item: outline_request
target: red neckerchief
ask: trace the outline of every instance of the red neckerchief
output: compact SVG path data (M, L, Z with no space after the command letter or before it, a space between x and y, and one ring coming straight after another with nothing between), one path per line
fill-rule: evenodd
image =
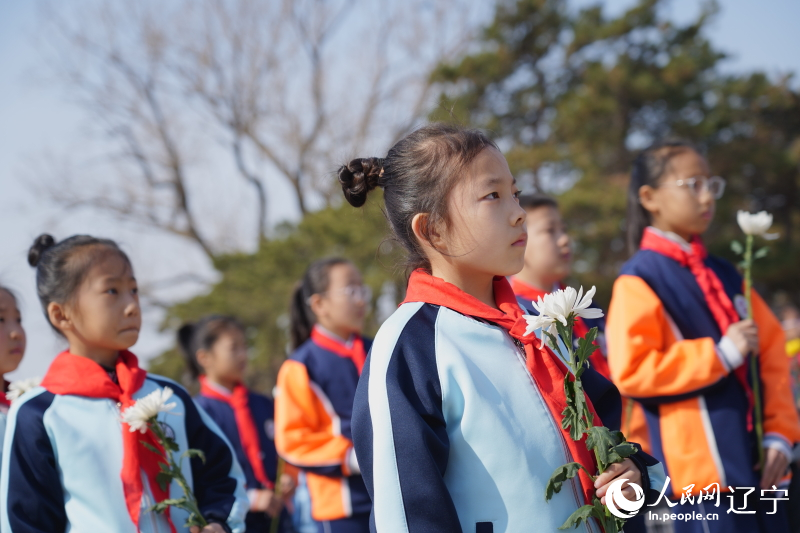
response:
M353 341L349 346L338 339L333 338L316 325L312 328L311 337L312 341L320 347L343 357L349 358L355 365L359 375L361 375L366 357L363 340L359 335L355 335Z
M512 289L516 295L531 301L538 301L539 297L543 299L548 292L540 289L524 282L516 277L512 277L510 281ZM610 380L610 370L606 359L595 340L594 344L599 347L589 357L590 364L601 374L606 378ZM574 324L574 336L584 338L590 330L582 317L576 317ZM559 284L560 288L564 288L564 284Z
M260 439L249 406L247 387L241 384L236 385L230 395L226 395L216 390L210 385L206 376L200 376L199 380L201 385L200 394L206 397L223 402L229 405L233 410L241 444L250 463L255 477L263 486L270 490L274 490L274 483L269 480L264 469Z
M4 384L3 389L0 393L0 405L7 406L5 407L10 407L11 402L7 399L6 394L9 388L10 383L9 382L4 380Z
M730 325L741 320L734 307L721 282L713 270L706 266L704 261L707 256L707 252L699 236L694 236L691 243L691 251L687 252L677 243L665 237L648 227L644 232L640 246L640 250L651 250L667 257L679 263L682 267L689 268L702 292L706 302L723 336ZM753 430L752 415L754 407L753 395L747 376L747 365L740 365L734 372L745 391L749 406L747 418L748 430Z
M54 394L83 396L91 398L106 398L120 403L120 413L134 403L133 395L141 388L147 375L146 371L140 368L136 356L129 351L120 351L114 370L120 385L114 383L101 365L86 357L75 355L65 351L58 355L52 363L41 383L42 387ZM164 451L150 431L143 433L130 431L130 425L121 422L123 449L123 462L121 477L127 508L133 522L138 528L143 490L142 469L146 473L153 496L158 503L169 497L169 491L161 489L155 478L160 471L159 463L164 463ZM143 441L159 450L159 454L155 454L145 446ZM168 513L165 513L172 532L176 531Z
M525 335L527 325L510 284L505 277L494 277L494 297L499 310L487 305L453 285L422 270L415 270L410 277L406 297L403 303L416 302L423 302L446 307L462 314L491 322L505 329L511 337L524 344L526 355L526 365L559 428L561 428L561 413L566 409L566 399L563 388L564 377L568 372L567 366L548 348L538 349L539 339L534 335ZM568 431L562 428L561 432L573 459L580 463L590 471L595 471L596 467L592 453L585 447L585 438L578 442L573 441ZM595 491L591 478L581 469L580 480L586 502L591 502ZM586 401L594 417L594 425L602 424L592 405L591 401L587 396Z

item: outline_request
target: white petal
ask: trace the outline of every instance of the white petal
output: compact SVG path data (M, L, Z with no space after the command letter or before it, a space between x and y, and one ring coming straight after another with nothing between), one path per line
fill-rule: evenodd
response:
M591 305L593 297L596 291L596 286L592 286L592 287L580 301L576 307L576 310L580 310L588 308ZM581 289L582 292L582 286Z
M532 334L535 330L546 327L551 324L552 324L552 320L548 319L547 317L530 315L524 315L523 317L527 323L527 327L525 332L525 336Z
M595 319L600 318L604 316L603 311L597 308L588 308L576 312L576 316L579 316L586 319Z

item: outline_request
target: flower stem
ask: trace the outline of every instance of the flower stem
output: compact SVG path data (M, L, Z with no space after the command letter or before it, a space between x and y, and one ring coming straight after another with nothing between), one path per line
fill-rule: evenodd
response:
M763 445L763 428L761 404L760 383L758 368L758 361L757 354L751 352L750 358L751 389L754 397L755 425L759 465L760 471L763 473L765 459ZM744 271L745 277L745 296L747 307L747 315L749 319L753 320L752 301L752 289L753 235L747 235L744 259L745 267Z
M284 472L284 468L285 464L284 460L280 457L278 457L277 471L276 474L275 483L274 498L281 498L282 496L280 489L281 478ZM270 533L277 533L281 515L280 513L271 519L270 528Z
M147 424L164 450L171 477L178 483L184 494L185 503L176 506L189 512L192 525L196 525L202 528L208 525L201 513L195 497L179 466L175 462L172 453L167 445L168 438L155 417Z

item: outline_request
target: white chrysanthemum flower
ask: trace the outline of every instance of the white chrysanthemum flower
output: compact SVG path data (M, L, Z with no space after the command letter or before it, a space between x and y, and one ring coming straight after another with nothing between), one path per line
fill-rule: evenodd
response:
M31 378L12 382L9 386L9 391L5 394L8 400L13 402L30 390L40 385L41 379L40 377Z
M768 240L772 240L778 237L777 233L768 234L767 232L773 223L773 215L765 211L757 213L751 213L739 210L737 213L737 223L745 234L763 237Z
M156 417L160 412L167 412L176 407L177 403L166 403L169 398L173 395L173 391L170 387L165 387L154 391L137 401L123 412L121 418L123 422L128 424L131 432L138 431L144 434L147 430L147 423Z
M584 296L582 287L577 291L571 287L556 291L539 298L537 302L532 302L534 309L538 312L538 316L527 315L523 316L528 324L525 335L529 335L536 329L542 328L543 332L548 332L557 335L556 321L567 327L569 316L580 317L587 319L594 319L602 317L604 313L599 309L589 307L597 288L593 286Z

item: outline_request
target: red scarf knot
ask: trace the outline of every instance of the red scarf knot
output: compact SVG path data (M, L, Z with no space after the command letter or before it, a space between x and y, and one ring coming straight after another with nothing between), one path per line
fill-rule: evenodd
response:
M359 375L361 375L366 358L366 354L362 337L358 335L353 335L352 342L344 343L339 339L332 336L316 324L312 329L311 336L311 340L320 347L324 349L351 360L356 367Z
M53 394L82 396L90 398L109 399L118 403L121 413L135 403L133 396L144 384L147 372L138 366L138 360L135 355L128 351L121 351L115 364L115 368L118 384L113 382L104 368L89 358L72 354L66 351L55 357L40 385ZM160 471L160 463L164 463L164 451L151 431L144 433L130 431L130 426L122 422L123 463L120 475L123 487L127 508L133 522L138 528L144 487L141 471L145 472L152 493L157 503L169 498L169 486L163 491L155 479ZM164 514L173 533L176 531L168 512ZM143 442L155 447L161 453L157 455L146 447Z
M230 406L233 410L240 440L255 477L262 486L270 490L274 490L274 484L267 476L263 462L264 456L255 423L249 405L249 391L242 383L236 385L230 394L224 394L215 388L209 381L206 376L200 376L199 380L201 385L200 394L206 397L223 402Z
M525 335L527 323L510 284L505 277L495 277L493 283L494 298L498 309L491 307L453 285L422 270L416 270L411 274L404 303L422 302L449 308L461 314L491 322L506 330L509 335L524 345L526 356L526 367L539 390L551 414L561 431L572 458L591 471L596 471L596 466L592 452L585 447L585 438L578 442L573 441L568 431L561 428L561 414L567 406L563 385L564 376L569 372L565 364L549 348L539 349L536 335ZM586 503L592 502L595 491L591 478L581 469L579 477ZM596 425L603 425L587 396L586 400Z

